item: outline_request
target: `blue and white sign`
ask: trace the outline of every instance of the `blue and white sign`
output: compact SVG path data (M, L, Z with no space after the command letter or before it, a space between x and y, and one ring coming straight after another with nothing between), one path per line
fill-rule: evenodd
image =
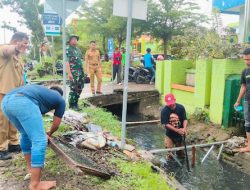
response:
M61 34L60 25L44 25L45 32L45 36L60 36Z
M58 14L56 14L45 13L43 14L42 15L43 24L45 25L60 25L62 24L62 20Z
M109 38L108 41L108 53L109 57L112 57L113 56L114 48L114 43L113 38Z

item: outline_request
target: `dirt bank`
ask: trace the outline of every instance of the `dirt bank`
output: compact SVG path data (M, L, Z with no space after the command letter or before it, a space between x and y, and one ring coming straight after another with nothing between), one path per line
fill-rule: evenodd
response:
M244 128L236 127L231 127L224 129L217 125L210 124L198 123L194 121L190 121L188 139L189 144L205 143L217 141L222 141L230 139L235 138L245 137L245 133ZM223 160L244 172L250 175L250 153L240 153L234 152L233 148L234 149L239 147L235 146L237 147L230 146L232 147L227 147L233 151L229 151L225 149L224 148L223 156ZM243 144L242 142L241 145L242 147L246 141L245 139Z

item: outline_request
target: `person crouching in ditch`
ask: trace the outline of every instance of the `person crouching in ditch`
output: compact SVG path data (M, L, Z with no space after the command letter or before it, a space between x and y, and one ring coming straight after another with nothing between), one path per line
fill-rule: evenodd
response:
M166 148L173 148L174 146L179 147L179 146L183 146L183 139L182 141L183 136L187 134L187 128L188 122L186 116L186 112L184 106L180 104L176 103L176 100L173 94L169 93L165 97L166 106L162 109L161 114L161 124L165 125L166 130L165 145ZM180 157L184 157L184 152L182 151L177 152L177 153Z
M27 85L15 89L6 94L2 102L1 106L4 114L8 119L17 129L20 133L20 144L27 166L28 173L32 174L31 175L31 181L29 187L30 190L47 190L52 188L56 186L56 181L40 181L42 168L44 167L45 159L46 148L48 140L52 135L58 128L61 122L61 118L62 118L65 111L65 102L62 97L63 93L62 89L58 87L51 87L49 90L45 87L37 85ZM49 112L49 111L54 110L54 116L52 124L50 129L46 134L43 122L42 114Z

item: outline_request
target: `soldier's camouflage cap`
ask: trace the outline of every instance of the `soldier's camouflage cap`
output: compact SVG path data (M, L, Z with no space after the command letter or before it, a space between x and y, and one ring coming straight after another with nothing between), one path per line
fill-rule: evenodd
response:
M75 35L70 35L69 37L68 44L70 42L72 38L76 38L78 42L79 38L79 36Z

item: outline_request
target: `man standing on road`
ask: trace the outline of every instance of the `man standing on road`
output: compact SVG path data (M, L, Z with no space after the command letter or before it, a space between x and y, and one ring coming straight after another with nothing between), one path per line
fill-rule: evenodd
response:
M24 65L21 59L21 54L25 53L28 47L29 37L24 33L20 32L16 32L11 39L10 44L6 45L1 45L0 48L0 105L6 93L7 93L14 88L18 87L23 85L23 73ZM0 107L0 160L6 160L12 158L9 152L19 152L20 149L17 130L13 127L3 114Z
M183 136L187 134L187 128L188 122L186 116L186 112L184 106L180 104L176 103L176 100L173 94L169 93L165 97L166 106L162 109L161 114L161 124L165 125L166 130L165 145L166 148L173 148L174 146L178 147L183 145L183 141L182 140ZM183 151L177 153L182 157L184 156Z
M81 110L78 105L78 101L80 97L82 90L84 86L84 75L82 59L82 54L80 50L77 46L77 43L80 37L73 35L69 38L68 44L69 44L66 51L67 60L66 65L69 81L70 79L70 84L69 103L69 108L73 109L74 110L79 111Z
M247 68L246 68L242 71L241 78L241 88L236 102L234 105L235 109L236 108L239 106L240 102L244 95L245 95L244 108L245 127L246 134L248 143L246 147L239 149L240 152L250 152L250 48L248 48L244 50L243 54L243 58L245 62Z
M101 90L102 76L101 63L100 54L99 50L96 49L96 43L95 41L91 41L90 43L90 47L87 51L85 55L85 70L88 75L90 75L90 77L91 91L93 95L98 94L102 94ZM94 83L95 77L96 76L98 84L97 85L97 89L95 92L95 87Z

